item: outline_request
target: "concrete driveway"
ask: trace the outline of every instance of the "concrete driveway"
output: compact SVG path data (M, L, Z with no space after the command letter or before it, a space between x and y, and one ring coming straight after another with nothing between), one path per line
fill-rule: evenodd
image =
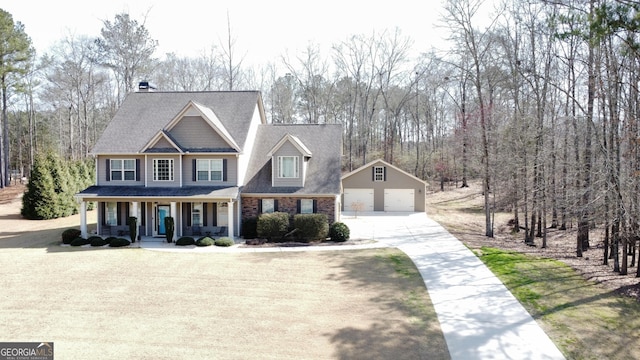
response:
M341 220L350 227L352 239L369 238L400 249L410 257L419 269L438 316L452 359L564 359L563 355L536 322L501 282L474 254L436 222L428 218L425 213L379 213L354 214L344 213Z

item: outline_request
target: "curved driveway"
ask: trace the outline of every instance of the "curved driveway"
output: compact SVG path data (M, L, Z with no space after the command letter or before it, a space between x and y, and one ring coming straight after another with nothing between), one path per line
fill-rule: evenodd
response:
M356 215L344 213L341 220L349 226L352 239L367 238L398 248L409 256L420 271L438 316L452 359L468 360L475 359L564 359L563 355L530 315L501 282L473 253L441 226L423 213L369 213Z

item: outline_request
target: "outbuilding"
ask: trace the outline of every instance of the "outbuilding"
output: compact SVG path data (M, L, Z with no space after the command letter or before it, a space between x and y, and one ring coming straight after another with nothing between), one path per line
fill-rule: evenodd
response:
M342 176L342 211L366 211L407 212L425 212L425 196L427 184L426 182L381 159L377 159L368 163L357 169Z

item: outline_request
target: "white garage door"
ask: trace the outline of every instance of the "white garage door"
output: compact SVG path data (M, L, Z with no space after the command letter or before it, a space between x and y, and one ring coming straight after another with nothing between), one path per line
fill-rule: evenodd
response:
M365 189L346 188L344 191L344 211L356 211L356 206L358 211L373 211L374 207L374 193L373 189Z
M384 199L385 211L394 212L412 212L415 210L414 195L414 189L385 189Z

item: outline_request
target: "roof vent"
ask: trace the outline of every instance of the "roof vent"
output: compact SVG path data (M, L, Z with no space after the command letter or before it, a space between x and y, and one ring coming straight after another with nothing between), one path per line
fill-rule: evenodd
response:
M141 81L140 83L139 81L138 92L151 92L155 90L156 90L156 86L153 84L147 81Z

